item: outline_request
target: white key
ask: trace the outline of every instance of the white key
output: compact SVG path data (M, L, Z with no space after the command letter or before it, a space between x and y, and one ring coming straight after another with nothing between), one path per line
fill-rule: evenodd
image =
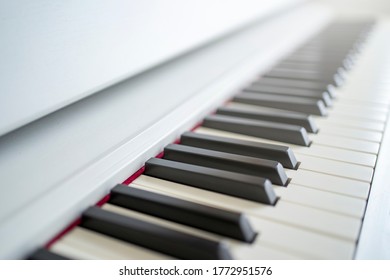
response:
M361 96L360 98L352 94L348 96L343 93L341 93L341 94L337 99L337 103L347 106L357 106L380 110L383 111L389 110L389 99L387 98L372 98L372 96L368 96L366 95L365 97Z
M289 178L293 178L292 179L291 183L308 187L321 190L349 196L364 199L366 199L368 196L370 188L370 183L334 176L329 175L302 169L296 170L290 170L286 169L286 172Z
M337 194L297 185L290 184L286 187L274 186L275 193L279 196L282 200L324 210L326 211L333 212L340 214L349 215L354 217L359 218L363 217L365 209L366 203L365 199L359 199L347 196Z
M377 159L376 155L354 151L347 150L339 148L320 145L314 143L309 147L290 146L295 154L298 155L297 158L301 157L301 155L305 155L322 158L329 159L336 161L341 161L349 163L361 165L370 167L374 167Z
M383 132L385 128L385 123L381 122L374 121L368 120L356 120L352 119L342 118L338 116L330 116L326 118L318 118L320 117L315 118L316 125L317 124L321 129L322 125L323 125L338 126L343 127L347 127L364 130Z
M274 206L270 206L220 194L206 191L201 193L200 199L207 199L208 203L214 203L220 207L231 208L236 211L247 213L252 215L288 225L339 238L351 241L355 241L358 235L360 228L360 219L345 216L327 212L320 210L291 203L281 200ZM150 181L171 191L173 188L182 192L184 191L195 195L199 195L198 189L180 184L176 184L172 182L161 180L146 176L140 176L132 184L150 187Z
M352 150L362 152L374 154L378 154L380 146L381 144L368 141L342 137L343 136L329 135L315 134L311 134L310 137L313 142L318 145L336 147L348 150Z
M346 118L364 120L368 120L382 122L386 122L387 118L387 114L382 112L369 115L364 115L359 112L353 111L355 110L337 109L332 109L329 113L330 116L335 117Z
M172 259L169 256L140 247L102 234L79 227L76 227L51 246L50 251L73 259L94 259L98 260L109 259L148 260Z
M334 108L336 109L345 110L352 110L359 113L368 115L373 114L379 113L383 113L387 114L389 109L387 108L389 107L374 106L366 103L356 104L350 104L346 102L335 102Z
M331 160L300 154L297 158L301 163L299 169L309 170L332 175L342 177L358 180L370 183L373 175L373 169L365 166L361 166L343 162Z
M329 124L325 123L323 123L319 128L321 134L334 135L344 136L344 137L357 139L375 142L380 143L382 138L382 133L378 132L365 130L361 130L353 128L337 126L333 126Z
M351 258L354 250L354 242L334 238L290 226L285 224L262 218L252 214L247 211L240 211L243 209L248 208L258 207L258 205L253 203L219 194L157 179L145 176L141 176L144 178L138 182L143 184L132 184L129 186L168 195L202 204L227 210L233 210L245 213L255 230L260 233L255 240L255 246L263 246L262 250L267 247L273 248L282 252L298 255L302 258L313 258L338 259ZM251 251L250 246L237 246L237 241L233 251L233 255L239 258L241 251L243 259L248 259L247 254ZM257 253L252 251L251 258Z

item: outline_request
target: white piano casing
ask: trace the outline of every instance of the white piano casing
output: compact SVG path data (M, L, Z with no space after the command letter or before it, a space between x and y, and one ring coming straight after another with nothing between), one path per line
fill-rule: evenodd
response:
M200 46L233 31L241 28L256 20L267 17L303 0L278 0L270 1L248 0L234 0L229 1L215 0L188 1L172 0L156 1L116 0L108 2L103 0L71 1L55 1L45 0L33 1L0 1L0 31L2 43L0 47L0 81L0 136L6 133L96 92Z

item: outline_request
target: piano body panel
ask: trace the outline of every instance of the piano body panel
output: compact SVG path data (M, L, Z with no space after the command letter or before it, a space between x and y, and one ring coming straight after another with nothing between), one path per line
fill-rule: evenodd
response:
M390 124L389 119L387 119L385 131L382 140L371 188L370 194L355 258L358 259L390 259L390 158ZM384 18L378 21L375 34L370 38L371 44L365 51L366 54L362 59L366 69L356 69L360 72L351 76L351 80L356 81L350 90L355 90L358 94L370 93L374 96L377 95L379 99L389 102L390 98L390 56L388 49L390 42L390 20ZM372 73L365 77L364 73Z
M203 117L235 93L252 79L268 69L278 60L318 31L330 20L330 13L321 6L313 4L297 8L212 43L102 91L5 135L0 138L0 174L3 186L0 190L0 258L22 258L45 243L79 216L83 210L99 201L116 184L123 181L142 166L146 160L160 152L164 146L172 142L183 132L193 127Z
M116 0L109 3L103 0L72 1L62 2L42 0L36 1L22 0L18 1L0 1L0 32L3 44L0 45L1 62L0 66L2 102L0 104L0 119L8 121L0 121L0 136L19 127L137 74L147 70L161 63L250 24L254 21L268 16L304 1L302 0L277 0L271 1L243 0L234 0L227 2L222 0L190 1L166 0L162 1L146 0L141 2L137 1Z
M390 152L390 124L387 120L386 128L376 166L367 207L358 244L356 255L356 259L390 259L390 171L390 162L389 158Z

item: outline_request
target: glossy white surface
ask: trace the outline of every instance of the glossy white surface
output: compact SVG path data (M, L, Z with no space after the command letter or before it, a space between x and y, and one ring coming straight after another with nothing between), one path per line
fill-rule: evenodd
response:
M0 1L0 35L2 39L0 46L0 135L22 126L98 91L191 50L241 28L257 20L262 19L303 0L279 0L269 1L247 0L235 0L231 1L213 0L182 1L178 0L115 0L57 1L44 0L34 1Z

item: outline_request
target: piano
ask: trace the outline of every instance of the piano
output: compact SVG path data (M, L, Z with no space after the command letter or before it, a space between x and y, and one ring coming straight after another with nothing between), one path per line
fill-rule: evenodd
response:
M3 63L0 67L1 78L0 165L0 259L366 259L390 259L390 176L389 172L390 132L388 128L390 60L388 51L390 23L387 19L335 18L333 11L322 4L296 0L284 1L215 1L144 1L135 4L130 1L116 1L109 7L102 1L86 1L83 5L73 2L58 4L41 1L23 4L2 3L0 9L4 42L0 48Z

